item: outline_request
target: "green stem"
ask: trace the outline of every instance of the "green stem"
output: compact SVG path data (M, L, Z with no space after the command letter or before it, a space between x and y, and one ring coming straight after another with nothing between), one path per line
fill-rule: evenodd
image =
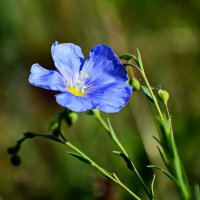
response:
M171 120L170 112L169 111L167 103L166 105L166 109L168 117L168 119L170 122L170 128L172 139L173 150L174 158L172 161L173 161L173 165L175 169L175 173L177 178L179 182L179 184L178 186L181 193L183 199L185 199L189 200L191 198L190 195L189 185L186 174L181 162L176 145L173 134L173 128Z
M115 178L117 177L113 176L108 172L101 167L92 160L85 154L79 149L75 146L69 142L65 142L65 145L69 147L79 154L80 155L86 159L90 162L92 166L102 173L104 175L119 185L123 188L136 199L139 200L141 200L141 198L140 198L135 194L125 185L118 179L120 178Z
M140 198L134 193L125 185L117 178L108 172L97 164L92 160L85 154L75 146L68 141L67 142L64 136L63 136L61 132L60 131L60 135L62 139L62 140L59 139L53 135L49 134L40 134L31 132L29 132L25 134L25 135L22 139L17 142L18 150L16 151L19 151L20 147L25 140L26 142L26 139L31 139L35 137L41 137L49 139L60 143L64 144L72 149L80 155L90 162L92 166L102 173L104 175L119 185L123 188L137 200L141 200L141 198Z
M178 185L180 193L181 193L182 199L186 200L190 200L191 198L190 192L189 185L186 174L185 175L185 171L183 167L179 156L178 153L174 139L173 138L173 143L174 149L173 147L174 157L173 164L175 169L175 173L178 180L179 185Z
M173 129L171 117L167 103L165 106L168 118L169 122L170 120L170 126L171 132L173 135Z
M103 127L109 134L110 130L110 129L108 125L107 124L100 115L101 114L96 114L95 112L95 115L97 119ZM129 157L128 154L123 146L119 140L115 134L115 136L114 141L122 152L123 153L128 157Z
M159 115L162 121L164 121L164 119L163 115L159 106L156 98L153 92L148 80L144 71L144 69L142 69L141 74L146 84L147 88L148 88L150 93L152 97L152 99L155 105Z
M123 66L125 67L130 66L136 68L139 72L143 72L141 70L137 65L129 63L124 63Z
M179 189L183 200L190 200L191 198L189 186L186 175L181 162L177 149L175 141L173 135L173 129L170 116L169 110L167 105L166 104L166 109L168 117L170 121L170 131L172 136L173 150L173 156L175 156L171 159L170 159L172 162L172 164L176 178L177 178L178 186ZM157 101L157 99L154 94L147 78L143 68L142 69L140 72L147 86L152 97L152 99L154 103L158 113L160 117L163 122L165 121L162 113Z
M132 66L129 65L128 67L131 75L131 78L134 78L135 77L133 71Z
M137 170L135 166L132 161L131 161L133 168L134 173L135 171L136 176L140 182L149 199L151 200L154 199L148 190L148 189L141 176ZM130 160L129 156L127 152L122 144L117 137L115 133L115 137L113 138L112 136L112 140L113 139L115 143L125 156ZM98 115L95 111L94 113L96 118L100 123L106 131L106 132L110 133L110 129L106 122L103 119L99 113Z

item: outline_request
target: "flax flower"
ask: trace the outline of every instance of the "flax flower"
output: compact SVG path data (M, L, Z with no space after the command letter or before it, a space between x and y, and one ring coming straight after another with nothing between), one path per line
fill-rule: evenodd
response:
M88 110L97 109L107 113L111 113L118 112L121 108L127 104L132 92L132 88L126 83L128 78L127 73L119 59L110 47L102 44L97 45L92 49L88 58L84 62L84 57L80 47L71 43L61 43L55 42L51 48L51 53L57 70L48 70L42 67L38 64L33 64L31 68L31 72L29 77L29 81L32 85L50 90L58 91L58 94L55 95L57 103L64 107L76 112L82 112Z

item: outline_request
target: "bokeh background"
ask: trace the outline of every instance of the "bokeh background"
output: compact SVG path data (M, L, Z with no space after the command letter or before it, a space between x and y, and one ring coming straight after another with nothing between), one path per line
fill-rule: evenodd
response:
M0 155L0 200L31 200L48 199L52 200L65 199L81 200L100 199L119 200L132 199L122 189L106 180L93 169L66 154L66 148L61 145L40 138L25 142L20 152L22 163L19 167L15 167L10 164L9 157L6 152L8 147L13 145L22 137L22 133L26 131L44 132L48 130L48 123L63 109L56 104L52 93L32 86L28 83L29 70L32 64L38 62L43 66L50 69L54 68L50 52L51 44L56 40L60 42L71 42L81 46L86 58L92 47L96 44L103 43L112 47L117 55L127 53L136 54L136 48L140 49L147 74L153 86L161 85L170 92L170 100L169 105L173 121L175 136L180 154L186 168L191 185L200 183L200 158L199 154L200 146L200 59L200 0L194 0L107 0L18 0L0 0L0 15ZM141 92L134 93L128 105L120 113L109 115L114 127L122 141L126 146L131 156L142 175L150 182L152 178L152 172L145 167L150 162L161 164L152 136L157 134L152 106ZM75 144L110 171L115 171L126 184L143 197L143 193L134 177L125 167L120 159L112 155L111 151L116 149L105 132L93 118L83 113L76 124L72 128L64 127L65 135ZM157 173L156 191L159 199L178 199L173 184L161 174Z

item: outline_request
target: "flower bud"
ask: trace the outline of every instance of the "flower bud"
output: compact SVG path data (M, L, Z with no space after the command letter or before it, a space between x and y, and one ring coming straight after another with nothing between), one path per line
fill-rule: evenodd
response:
M130 84L133 88L133 91L138 91L140 88L140 82L138 80L138 78L137 80L134 76L132 80L131 78L129 81L129 86Z
M57 137L59 134L60 136L60 129L59 122L59 118L56 118L55 120L51 122L50 127L50 131L53 135Z
M70 115L69 116L71 120L72 124L74 124L78 119L78 114L74 112L72 112L68 114Z
M17 155L13 155L11 158L11 163L15 166L19 166L21 163L21 158Z
M72 111L70 111L66 113L65 119L68 125L70 126L75 123L78 119L78 114Z
M158 95L161 101L162 101L166 106L169 99L169 93L165 90L159 89L158 91Z

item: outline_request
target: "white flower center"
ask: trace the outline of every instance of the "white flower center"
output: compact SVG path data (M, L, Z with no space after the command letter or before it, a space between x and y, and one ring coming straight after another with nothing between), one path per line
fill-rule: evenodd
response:
M87 73L82 73L82 71L81 71L77 80L71 81L68 85L68 91L76 96L84 96L85 94L85 90L86 92L87 86L85 84L85 80L90 77L89 76Z

